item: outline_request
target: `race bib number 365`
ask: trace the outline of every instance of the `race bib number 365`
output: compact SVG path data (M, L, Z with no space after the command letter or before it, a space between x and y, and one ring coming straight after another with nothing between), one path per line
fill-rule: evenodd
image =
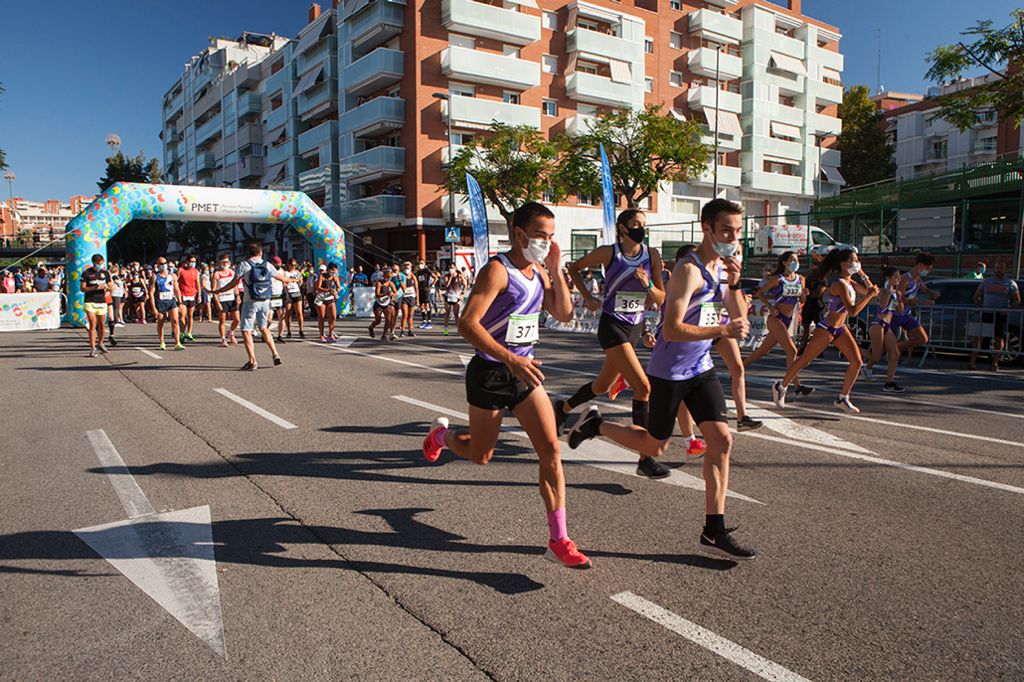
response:
M539 313L535 313L528 315L510 315L505 338L506 345L515 346L533 345L537 343L539 339Z
M646 292L618 292L615 297L614 312L627 314L638 313L643 311L646 298Z
M722 303L716 303L708 302L701 304L700 312L699 325L703 327L717 326L721 325L724 312Z

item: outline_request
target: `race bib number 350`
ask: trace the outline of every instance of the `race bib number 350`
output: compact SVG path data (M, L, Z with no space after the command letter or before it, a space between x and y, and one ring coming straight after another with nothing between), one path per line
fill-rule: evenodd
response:
M716 303L708 302L701 304L700 312L699 325L703 327L718 326L722 324L722 319L724 315L723 303Z
M539 339L539 313L535 313L528 315L511 315L509 319L505 339L506 344L510 346L518 346L533 345L537 343Z
M646 298L646 292L618 292L615 297L614 312L627 314L638 313L643 311Z

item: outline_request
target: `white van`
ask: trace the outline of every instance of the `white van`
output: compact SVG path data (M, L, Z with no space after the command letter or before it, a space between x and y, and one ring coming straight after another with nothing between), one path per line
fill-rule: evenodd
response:
M766 225L761 227L756 231L754 241L754 255L780 255L787 251L792 251L799 255L806 255L809 246L830 246L836 244L835 240L826 232L820 228L814 226L794 224Z

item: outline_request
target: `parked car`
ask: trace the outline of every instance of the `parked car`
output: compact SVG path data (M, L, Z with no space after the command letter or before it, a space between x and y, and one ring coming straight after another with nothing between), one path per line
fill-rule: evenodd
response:
M932 335L940 333L955 345L966 347L972 342L967 333L967 322L971 317L965 312L975 308L974 296L980 281L948 278L925 281L928 288L940 294L933 307L923 301L919 307L919 318ZM1014 364L1024 364L1024 347L1022 343L1022 330L1017 318L1011 317L1007 330L1007 348L1001 362L1009 363L1015 357ZM849 323L856 339L861 346L869 345L868 326L877 313L877 303L873 302ZM1019 279L1016 284L1024 290L1024 279Z

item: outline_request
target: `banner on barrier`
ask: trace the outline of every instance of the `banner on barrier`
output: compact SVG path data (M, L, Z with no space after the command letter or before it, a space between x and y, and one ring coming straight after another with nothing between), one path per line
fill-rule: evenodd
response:
M373 317L373 304L375 293L375 287L354 286L352 287L356 318L357 317L363 318L368 317Z
M61 310L59 292L43 293L0 294L0 331L17 331L47 329L56 329L60 328Z

